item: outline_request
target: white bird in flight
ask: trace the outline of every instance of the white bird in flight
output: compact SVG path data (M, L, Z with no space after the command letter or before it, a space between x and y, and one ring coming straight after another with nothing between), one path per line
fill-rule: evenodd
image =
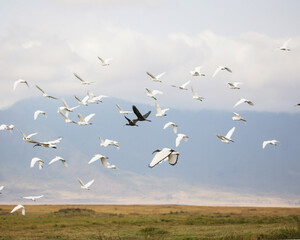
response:
M13 87L13 91L15 91L16 87L21 83L23 83L27 85L29 88L29 86L28 82L22 79L19 79L15 81Z
M175 87L181 90L189 90L185 87L191 82L190 80L188 81L183 84L179 86L173 85L170 86Z
M34 201L36 201L36 199L39 199L43 197L45 195L41 195L37 196L32 196L22 197L22 198Z
M251 106L254 106L253 102L251 102L251 101L244 98L241 98L233 107L233 108L241 104L242 103L246 103Z
M75 94L74 96L76 100L77 100L79 104L86 106L88 106L87 102L89 98L89 96L85 96L81 101Z
M145 87L147 96L156 100L158 99L155 97L157 94L163 94L163 92L158 90L152 90L152 91L147 88L146 89Z
M241 121L246 122L246 120L241 116L237 113L233 112L234 116L233 115L232 120L237 121Z
M232 135L235 130L235 127L231 128L233 129L230 129L226 135L227 136L222 136L218 134L215 135L221 140L221 141L225 143L234 142L231 138Z
M95 96L92 92L88 91L87 93L88 97L88 101L86 102L90 103L94 103L99 104L101 101L102 103L102 98L107 98L108 96L103 95Z
M58 112L58 113L62 115L65 119L65 122L68 123L76 123L76 122L71 120L68 115L69 115L69 111L67 111L64 113L59 107Z
M263 150L266 146L266 145L270 144L271 145L277 146L277 142L278 143L280 142L276 140L266 140L268 141L264 141L262 145Z
M66 160L59 156L56 156L56 157L52 159L49 163L49 165L55 162L60 161L61 161L64 166L67 167L68 167L68 165L66 161Z
M110 64L109 63L113 58L102 59L102 58L98 56L98 58L101 62L103 67L104 66L109 66Z
M38 110L34 112L34 120L36 120L40 114L45 115L43 116L47 117L46 112L41 110Z
M241 82L232 82L234 83L229 82L227 83L228 85L227 84L228 88L233 89L241 89L237 86L243 83Z
M288 45L291 40L292 39L289 39L285 41L283 45L279 47L279 50L286 51L290 51L291 50L288 46Z
M119 110L119 113L122 114L128 114L133 112L130 111L126 111L121 108L117 103L116 105Z
M99 138L100 142L100 146L106 147L110 145L113 146L117 147L118 150L120 147L118 142L113 140L105 139L104 141L100 136Z
M58 139L50 141L44 142L40 142L36 141L33 143L35 143L34 147L37 146L39 146L49 148L55 148L55 149L57 148L56 144L62 142L60 141L64 138L60 137Z
M116 166L115 165L111 165L107 160L109 158L100 154L95 154L97 155L94 155L92 159L87 163L90 164L100 159L102 166L109 169L116 169Z
M93 83L95 82L88 82L84 80L78 75L75 73L73 73L76 78L79 79L82 85L89 85Z
M156 153L149 165L150 168L152 168L158 164L165 160L169 160L168 161L170 165L174 165L177 163L179 155L179 152L176 151L172 149L168 148L164 148L161 150L156 150L151 154Z
M160 79L166 72L161 73L156 76L155 76L148 72L146 72L149 77L150 75L150 80L151 80L155 82L162 82Z
M80 120L79 122L75 122L76 124L81 125L91 125L93 124L88 122L92 119L91 118L95 116L95 113L90 114L84 118L83 117L80 113L78 113L78 117Z
M10 131L11 134L12 132L12 131L14 127L15 126L11 124L11 125L2 124L1 126L0 124L0 130L6 130Z
M94 183L94 179L85 184L84 184L80 178L77 178L77 179L79 182L81 186L81 189L90 190L89 187Z
M25 207L24 206L19 204L20 205L18 205L15 207L14 208L10 213L12 213L20 209L22 209L22 215L25 216Z
M223 66L219 66L215 71L213 75L214 78L221 70L225 70L231 73L233 72L227 67Z
M169 108L163 109L162 110L158 103L155 103L155 107L157 112L155 115L157 117L162 117L166 116L166 112L170 109Z
M192 86L191 88L193 95L193 99L201 101L205 99L206 98L200 97L199 97L197 93Z
M163 129L165 129L170 126L172 125L173 129L173 131L176 135L178 129L178 125L173 122L168 122L164 125Z
M176 143L176 147L178 147L182 139L186 142L187 142L189 137L187 135L183 134L176 134L177 136L175 143Z
M193 76L205 76L205 74L201 73L201 68L202 70L203 66L196 66L194 70L190 71L190 74Z
M33 168L36 163L38 162L39 166L39 170L40 170L44 167L43 166L44 161L42 159L35 157L33 158L32 158L30 167Z
M0 194L2 194L2 192L1 192L4 188L3 184L1 187L0 185Z
M37 89L38 89L42 92L42 96L46 98L51 98L57 100L59 99L55 97L49 95L37 85L35 85Z
M62 99L63 105L65 106L59 107L59 109L64 110L68 112L74 112L72 111L80 106L78 105L74 107L70 108L65 100L66 99Z

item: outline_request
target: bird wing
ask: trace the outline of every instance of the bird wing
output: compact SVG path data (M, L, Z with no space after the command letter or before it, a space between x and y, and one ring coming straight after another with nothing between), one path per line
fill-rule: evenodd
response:
M27 137L25 136L27 138L31 138L33 136L39 134L37 133L31 133L33 134L29 134ZM25 135L21 132L23 135L23 136Z
M190 80L186 82L179 87L183 88L187 88L186 87L190 82Z
M161 112L161 109L158 103L155 103L155 107L157 111L157 113Z
M287 48L288 45L291 40L292 39L289 39L285 41L281 48Z
M75 99L79 102L81 102L81 100L75 95L74 94Z
M89 122L90 119L95 116L95 113L91 113L93 114L90 114L83 119L87 122Z
M149 165L150 168L152 168L167 158L171 153L171 149L167 148L163 148L161 151L157 152Z
M105 58L105 63L108 64L109 62L113 60L113 58L107 58L106 60Z
M85 120L81 114L79 113L78 112L78 117L82 123L83 122L85 121Z
M4 130L8 127L7 126L6 124L2 124L1 126L0 124L0 130Z
M4 186L0 186L0 190L1 192L4 188Z
M236 117L240 117L241 116L237 113L233 112L233 113Z
M194 96L197 97L198 97L198 95L192 86L191 89L192 91Z
M233 108L239 105L244 102L245 102L245 99L241 98L233 107Z
M173 122L168 122L164 125L163 129L165 129L171 125L175 125L174 124Z
M61 109L58 109L58 111L65 119L69 119L68 114L67 113L69 112L64 113Z
M132 107L133 111L137 117L139 119L143 119L143 117L139 111L134 104Z
M146 120L151 113L151 111L150 111L145 114L143 116L144 120L145 118ZM150 121L150 120L149 119L149 121Z
M22 80L20 79L21 80L16 80L14 83L13 87L13 91L15 91L15 90L18 85Z
M168 161L170 165L175 165L177 163L179 155L179 153L174 151L173 153L172 151L168 158Z
M264 141L262 145L263 150L266 146L266 145L270 143L270 141Z
M38 116L38 115L42 113L40 110L36 110L38 111L35 111L34 116L34 120L36 120Z
M10 213L12 213L20 209L21 208L25 209L24 208L24 206L20 204L15 207L13 209ZM24 216L25 214L24 212L24 214L22 213Z
M55 144L61 142L61 140L64 138L60 137L58 139L46 142L44 143L51 144Z
M35 85L37 89L38 89L43 93L45 94L45 92L37 85Z
M105 63L103 59L102 58L98 56L98 59L104 64Z
M166 72L162 72L164 73L161 73L156 76L156 79L158 79L162 77Z
M182 134L177 134L176 143L176 147L178 147L184 135Z
M61 157L57 156L56 157L52 159L49 163L49 165L53 163L62 159Z
M94 179L90 181L86 184L85 183L85 187L87 187L87 188L91 186L94 182Z
M79 178L77 178L77 179L81 186L85 186L81 179Z
M64 105L68 110L69 108L69 107L65 100L63 98L62 101Z
M109 164L108 163L106 159L105 158L101 158L101 162L103 167L107 168Z
M221 69L222 67L219 66L215 71L212 77L215 77Z
M102 155L98 154L94 155L94 157L87 163L90 164L100 159Z
M120 111L124 111L123 110L117 103L116 105Z
M152 93L154 95L159 94L163 94L163 92L158 90L153 90Z
M77 79L79 79L82 83L85 82L84 80L75 73L73 73Z
M145 88L148 93L151 94L152 94L151 90L150 90L147 88Z
M35 157L33 159L32 157L31 163L30 167L31 166L32 169L37 161L43 161L39 158Z
M233 127L233 128L229 130L225 137L228 139L231 139L231 137L234 131L235 131L235 127Z
M145 73L151 77L151 78L155 79L155 76L148 72Z

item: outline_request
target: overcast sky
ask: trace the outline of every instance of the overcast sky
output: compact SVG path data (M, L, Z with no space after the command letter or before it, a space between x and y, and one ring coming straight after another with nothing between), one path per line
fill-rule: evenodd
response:
M99 0L2 1L0 11L0 110L7 111L13 108L15 103L28 99L30 104L34 103L33 99L41 99L41 93L33 86L37 84L48 93L61 98L70 98L75 94L83 98L88 89L98 95L103 94L123 101L154 106L154 100L145 96L145 88L162 90L164 94L158 98L161 105L178 111L187 110L200 113L202 110L214 112L231 112L235 103L241 98L246 98L254 102L254 108L245 104L238 107L238 111L252 111L256 113L288 114L297 115L300 110L294 105L300 102L299 90L300 86L300 41L299 16L300 2L296 0L263 0L244 1L234 0L224 1L214 0L210 1L192 0L183 1L169 0L137 1ZM198 193L189 201L186 193L178 194L175 187L172 193L180 195L183 203L197 204ZM204 77L192 77L189 72L199 65L203 66ZM30 89L20 84L14 93L12 89L14 81L21 78L28 81ZM192 98L191 85L205 100L197 105ZM147 71L155 75L166 72L159 83L150 82ZM96 81L91 87L82 86L72 73L77 74L87 81ZM191 79L188 91L181 92L169 85L180 85ZM211 77L219 65L231 68L232 73L221 71L215 78ZM97 57L113 58L109 67L102 67ZM242 82L240 91L227 88L227 82ZM281 51L277 48L290 38L290 51ZM230 204L231 192L227 188L228 200L219 204ZM272 199L273 203L288 205L290 198L285 202ZM249 204L257 197L254 192L253 198L248 196L245 202ZM225 194L222 186L217 185L218 190L216 194ZM139 177L142 186L149 180ZM148 198L147 202L161 202L156 199ZM161 186L161 193L171 186ZM130 203L132 195L123 197ZM185 129L189 132L194 131L191 127ZM233 125L229 125L223 131L230 129ZM214 190L203 186L208 192ZM244 195L241 201L237 204L243 204ZM136 170L129 174L138 174ZM5 181L4 172L1 178ZM73 99L72 106L77 103Z

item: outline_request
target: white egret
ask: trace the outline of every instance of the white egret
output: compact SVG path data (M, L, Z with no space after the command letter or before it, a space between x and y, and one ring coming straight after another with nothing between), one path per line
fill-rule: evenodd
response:
M74 96L76 100L77 100L79 104L86 106L88 106L87 102L89 98L89 96L85 96L81 101L75 94Z
M169 148L164 148L161 150L156 150L151 154L156 153L154 157L149 165L150 168L152 168L158 164L165 160L169 160L168 161L170 165L174 165L177 163L179 155L179 152L176 151Z
M186 142L187 142L189 137L187 135L183 134L176 134L177 136L175 143L176 143L176 147L178 147L182 139Z
M194 70L190 71L190 74L193 76L205 76L205 74L201 73L201 68L202 70L203 66L196 66Z
M45 195L41 195L37 196L32 196L22 197L22 198L34 201L36 201L36 199L39 199L43 197Z
M76 78L79 79L82 85L89 85L93 83L95 82L88 82L84 80L78 75L75 73L73 73Z
M79 122L75 122L76 124L81 125L91 125L93 124L88 122L92 119L91 118L95 116L95 113L90 114L84 118L83 117L80 113L78 113L78 117L80 120Z
M25 216L25 207L24 206L19 204L20 205L18 205L14 208L13 209L10 213L12 213L20 209L22 209L22 215Z
M100 154L95 154L97 155L94 155L92 159L87 163L90 164L98 160L100 160L103 167L110 169L116 169L116 166L115 165L111 165L107 160L109 158Z
M37 85L35 85L37 89L38 89L42 92L42 96L46 98L51 98L57 100L59 99L55 97L49 95Z
M21 83L23 83L27 85L29 88L29 86L28 82L22 79L19 79L15 81L13 87L13 91L15 91L16 87Z
M241 89L237 86L243 83L241 82L232 82L234 83L229 82L227 83L228 85L227 84L228 88L233 89Z
M155 97L157 94L163 94L163 92L158 90L152 90L152 91L147 88L146 89L145 87L147 96L156 100L158 99Z
M175 87L181 90L189 90L185 87L192 81L188 81L183 84L179 86L173 85L170 86Z
M218 134L215 135L221 140L221 141L225 143L234 142L231 138L232 135L235 130L235 127L231 128L233 129L230 129L226 135L227 136L222 136Z
M173 131L176 135L178 129L178 125L173 122L168 122L164 125L163 129L165 129L170 126L172 125L173 129Z
M212 77L215 77L218 73L219 71L224 70L228 71L228 72L232 73L232 72L228 67L222 66L218 66L218 67L215 71Z
M66 161L66 160L59 156L56 156L56 157L52 159L49 163L49 165L55 162L60 161L61 161L64 166L67 167L68 167L68 165Z
M162 117L166 116L166 112L170 109L169 108L163 109L162 110L158 103L155 103L155 107L157 112L155 115L157 117Z
M41 110L38 110L34 112L34 119L35 121L40 114L41 114L45 116L46 117L47 117L46 112Z
M288 45L291 40L292 39L289 39L285 41L283 45L279 47L279 50L286 51L290 51L291 50L288 46Z
M101 62L103 67L104 66L109 66L110 64L109 63L113 58L102 59L102 58L98 56L98 58Z
M278 143L280 142L276 140L267 140L263 142L262 146L263 150L266 146L266 145L270 144L271 145L277 146L277 142Z
M11 134L12 132L12 131L14 127L15 126L11 124L9 125L4 124L0 125L0 130L6 130L10 131Z
M232 120L237 121L241 121L246 122L246 120L237 113L233 112L234 116L233 115Z
M94 179L85 184L84 184L80 178L77 178L77 179L79 182L81 186L81 189L90 190L89 187L94 183Z
M33 168L36 163L40 164L39 165L39 169L40 171L43 167L43 165L44 161L42 159L35 157L33 158L32 158L30 167Z
M246 103L251 106L254 106L253 102L251 102L251 101L244 98L241 98L233 107L233 108L241 104L242 103Z
M105 139L104 141L100 136L99 138L100 142L100 146L106 147L110 145L113 146L117 147L118 150L120 147L118 142L113 140Z
M116 105L119 110L119 113L122 114L128 114L133 112L130 111L126 111L121 108L117 103Z
M192 86L191 88L193 95L193 99L201 101L205 99L206 98L200 97L199 97L197 93Z
M148 72L146 72L149 77L150 75L150 80L151 80L155 82L162 82L160 79L166 72L161 73L156 76L155 76Z

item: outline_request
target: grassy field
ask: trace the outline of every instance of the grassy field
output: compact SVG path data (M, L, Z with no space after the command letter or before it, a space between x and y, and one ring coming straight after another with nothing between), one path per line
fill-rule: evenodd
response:
M14 206L6 205L0 207L0 239L9 239L13 240L20 239L86 239L198 239L285 239L300 238L300 208L226 207L208 207L165 205L156 205L152 206L142 205L131 205L127 206L113 205L26 205L26 216L22 216L20 212L9 214Z

